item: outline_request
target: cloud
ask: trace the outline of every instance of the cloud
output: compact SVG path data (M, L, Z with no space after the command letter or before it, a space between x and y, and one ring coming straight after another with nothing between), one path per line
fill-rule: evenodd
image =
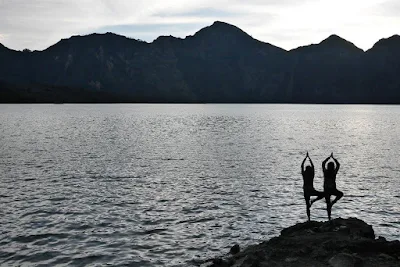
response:
M390 0L386 1L382 1L381 3L374 6L373 5L372 13L378 16L381 16L398 17L400 13L400 2L397 0Z
M247 32L255 38L288 49L320 41L334 32L365 49L371 47L378 39L400 32L400 19L397 15L400 11L400 5L397 0L371 0L355 1L339 0L335 1L323 0L171 0L8 0L0 0L0 40L5 45L14 49L44 49L62 39L72 35L111 31L131 37L151 41L160 35L171 35L182 37L193 34L201 28L211 24L216 20L224 21L235 25Z
M238 16L244 13L240 12L232 12L228 10L219 9L213 8L198 8L200 9L188 10L190 11L171 12L167 13L163 11L163 12L158 13L154 14L154 16L159 17L194 17L211 18L216 17L231 17Z

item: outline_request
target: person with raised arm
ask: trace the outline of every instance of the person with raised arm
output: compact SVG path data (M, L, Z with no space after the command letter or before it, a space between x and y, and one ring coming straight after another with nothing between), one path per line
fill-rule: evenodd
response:
M343 193L336 188L336 176L340 167L340 164L337 159L333 157L333 153L332 151L331 155L322 162L322 166L324 177L324 190L326 203L327 207L328 219L331 220L331 209L334 204L340 199L343 197ZM326 168L326 164L330 159L331 158L332 158L334 162L329 162ZM332 202L330 198L332 195L336 197Z
M318 200L324 198L324 192L320 192L314 189L313 182L315 174L315 171L313 163L307 151L306 156L303 161L301 165L301 171L303 178L303 186L304 198L306 202L306 208L308 219L309 222L310 220L310 208L313 203ZM307 157L310 161L311 166L306 166L305 170L304 168L304 164L307 159ZM310 201L311 196L318 196L314 200Z

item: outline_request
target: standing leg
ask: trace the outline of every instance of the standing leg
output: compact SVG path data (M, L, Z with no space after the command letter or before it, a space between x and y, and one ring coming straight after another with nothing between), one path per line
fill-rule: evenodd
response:
M328 194L324 196L326 197L325 198L327 207L328 219L331 220L331 209L332 205L330 200L330 196L332 195Z
M308 221L310 221L310 206L311 208L310 201L310 196L308 194L304 194L304 196L306 203L306 209L307 213Z

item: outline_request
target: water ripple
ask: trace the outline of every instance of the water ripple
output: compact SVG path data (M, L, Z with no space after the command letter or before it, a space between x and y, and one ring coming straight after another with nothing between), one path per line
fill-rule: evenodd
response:
M9 266L57 265L82 266L94 265L131 266L185 266L201 263L203 259L229 251L231 244L253 244L277 235L281 229L306 219L299 165L307 149L315 164L334 151L342 164L338 179L338 187L346 194L333 208L333 217L358 217L373 225L376 233L390 239L400 239L400 225L396 220L400 215L398 204L400 185L398 181L398 159L400 155L400 107L394 106L241 105L1 105L0 112L0 265ZM314 220L326 220L325 202L319 201L313 205L311 215ZM317 168L315 183L317 189L322 190L322 172Z

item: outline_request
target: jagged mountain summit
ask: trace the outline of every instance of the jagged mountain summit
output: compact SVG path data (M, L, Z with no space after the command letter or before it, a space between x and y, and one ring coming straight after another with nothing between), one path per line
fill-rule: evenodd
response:
M328 37L317 44L313 44L305 46L303 46L290 50L293 51L301 51L307 49L321 50L326 49L339 49L348 50L354 52L364 52L364 51L356 46L352 43L335 34L333 34Z
M110 33L79 36L63 39L54 45L42 51L14 51L0 45L0 97L2 102L201 102L314 103L400 103L400 46L399 35L378 41L373 48L365 52L346 40L336 35L332 35L318 44L314 44L287 51L273 45L255 39L234 25L218 21L185 38L178 38L171 36L161 36L150 43Z
M333 34L324 40L320 42L320 45L323 45L329 47L334 47L341 48L345 49L352 50L355 52L363 52L363 50L357 47L352 43L344 39L337 35Z
M375 49L379 47L384 47L389 48L391 47L396 48L398 49L400 45L400 36L396 34L388 38L384 38L379 40L373 47L373 49Z

